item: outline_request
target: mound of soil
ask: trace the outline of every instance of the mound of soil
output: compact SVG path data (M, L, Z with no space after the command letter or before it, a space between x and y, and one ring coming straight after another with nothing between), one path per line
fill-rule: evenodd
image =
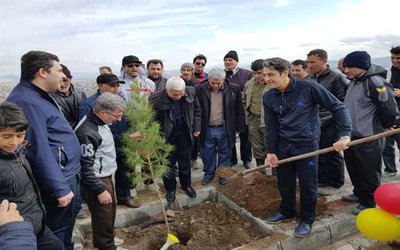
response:
M262 219L269 215L278 211L281 200L280 194L277 185L276 177L265 175L257 172L246 175L238 175L233 177L228 184L222 186L218 185L217 189L231 200L235 202L238 205L244 208L253 215ZM316 208L316 216L322 215L326 208L326 201L325 197L318 197L318 200ZM300 209L299 187L297 185L296 203L296 207L299 212Z
M284 236L277 234L269 236L253 227L251 223L243 220L236 211L229 208L224 204L216 202L205 202L187 209L174 211L175 215L170 224L172 233L177 236L181 243L172 246L168 249L180 250L184 249L188 250L211 249L230 249L244 245L259 239L267 237L272 242ZM128 228L116 229L117 237L123 238L126 242L121 246L128 249L152 250L155 249L160 249L166 240L166 228L164 224L159 224L147 227L141 230L139 226L133 226ZM92 247L91 234L86 239L88 247Z

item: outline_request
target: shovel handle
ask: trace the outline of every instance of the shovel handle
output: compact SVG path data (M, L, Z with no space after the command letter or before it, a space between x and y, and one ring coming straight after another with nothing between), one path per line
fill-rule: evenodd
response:
M334 147L332 146L327 148L326 148L295 156L283 159L278 161L276 165L280 165L299 160L323 154L330 152L335 151ZM396 128L398 129L392 129L378 134L363 138L352 141L349 142L347 146L349 147L369 142L400 133L400 128ZM265 165L258 166L254 168L243 171L243 175L245 175L256 171L261 170L268 168L270 168L269 164L265 164Z

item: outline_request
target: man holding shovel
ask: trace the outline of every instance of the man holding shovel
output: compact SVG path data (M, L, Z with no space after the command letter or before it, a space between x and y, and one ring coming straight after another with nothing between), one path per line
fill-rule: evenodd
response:
M320 134L320 123L318 110L320 105L333 113L334 120L339 129L340 140L333 144L336 151L344 151L350 141L351 127L351 122L349 114L346 108L339 100L323 87L313 81L292 78L290 71L290 63L282 58L269 58L264 63L265 81L272 89L263 96L264 113L267 135L267 164L276 168L278 160L306 153L317 150ZM295 207L296 185L296 175L299 179L301 204L301 221L295 230L295 235L299 237L305 237L310 234L312 225L315 219L315 209L317 198L317 174L318 158L316 156L281 165L277 169L278 185L282 199L279 212L266 217L267 222L272 224L294 219L296 214Z

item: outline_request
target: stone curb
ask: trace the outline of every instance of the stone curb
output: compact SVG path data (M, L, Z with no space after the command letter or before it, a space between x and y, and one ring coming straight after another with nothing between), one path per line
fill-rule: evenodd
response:
M218 191L212 186L208 186L197 190L197 197L192 199L183 194L177 195L176 202L172 204L168 204L164 201L165 208L179 209L193 206L208 200L222 202L232 209L238 212L242 218L250 222L261 231L268 234L275 232L287 235L287 238L275 242L260 248L253 248L251 243L236 248L233 250L256 249L274 250L297 249L317 249L326 246L358 232L355 226L355 216L347 212L330 216L314 222L312 234L308 237L304 238L298 238L293 235L294 229L285 230L278 226L271 225L259 218L255 217L245 209L239 206ZM118 228L141 224L162 211L158 200L144 205L137 209L125 208L118 208L116 216L115 227ZM74 249L83 249L84 236L91 232L91 226L90 217L82 220L78 220L75 226L72 240L76 243Z

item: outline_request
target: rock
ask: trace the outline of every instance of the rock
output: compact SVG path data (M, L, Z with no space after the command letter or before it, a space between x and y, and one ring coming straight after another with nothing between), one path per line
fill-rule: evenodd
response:
M166 212L166 216L170 218L175 218L175 212L172 210L167 210Z
M249 228L253 225L251 223L247 222L242 225L246 228Z
M195 219L191 219L189 223L191 225L195 223L197 221Z

